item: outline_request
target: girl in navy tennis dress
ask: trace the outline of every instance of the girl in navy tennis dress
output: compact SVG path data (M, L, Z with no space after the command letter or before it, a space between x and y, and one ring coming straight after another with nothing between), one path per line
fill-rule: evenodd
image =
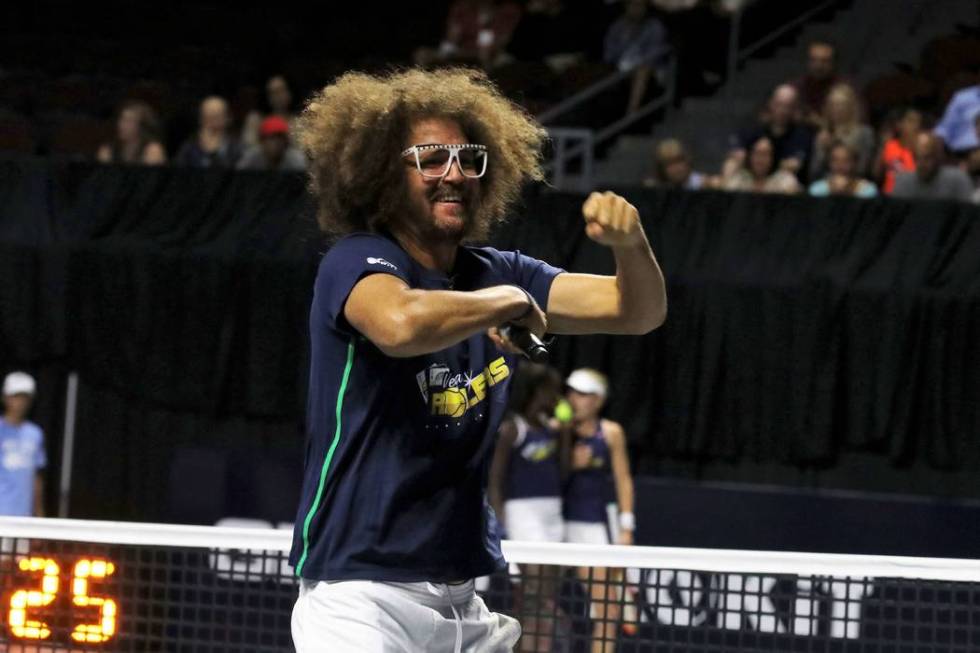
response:
M505 527L507 537L514 540L546 542L561 542L563 537L561 472L559 458L559 433L552 417L563 382L557 371L544 365L522 362L513 380L509 413L502 425L490 472L489 495L495 510ZM521 651L551 651L555 605L557 568L544 565L522 565L521 582L515 586L515 598L521 605L521 613L529 616L524 618Z
M574 543L603 545L611 543L632 544L635 519L633 512L633 484L630 472L624 431L618 423L599 417L608 393L608 384L604 375L592 369L578 369L566 379L567 398L573 410L571 436L563 451L564 467L569 471L564 490L565 541ZM607 585L604 581L618 574L603 568L579 568L579 575L588 585L591 597L590 615L593 620L593 653L606 653L614 650L621 599L615 590L618 584ZM618 519L614 516L618 508Z

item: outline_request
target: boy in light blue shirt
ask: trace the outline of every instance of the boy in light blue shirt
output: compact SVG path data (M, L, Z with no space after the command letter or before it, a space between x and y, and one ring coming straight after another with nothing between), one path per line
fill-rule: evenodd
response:
M0 419L0 515L11 516L43 516L43 470L47 463L42 430L38 426L26 419L36 391L35 380L24 372L13 372L6 377L3 384L3 415Z

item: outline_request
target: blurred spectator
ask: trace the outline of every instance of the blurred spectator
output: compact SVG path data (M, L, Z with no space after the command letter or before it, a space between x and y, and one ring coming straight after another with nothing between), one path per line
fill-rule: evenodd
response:
M904 172L897 175L893 193L895 197L919 199L950 199L964 201L971 201L973 193L973 188L969 178L963 170L943 163L945 151L942 140L935 133L923 132L917 137L914 150L916 167L915 172Z
M934 130L943 140L948 148L954 152L961 153L980 146L980 142L974 126L974 121L980 113L980 84L959 90L950 100L939 123Z
M650 187L676 188L691 190L696 190L713 185L710 177L693 170L689 153L682 142L677 139L670 138L659 142L655 150L655 167L653 176L644 180L644 185Z
M900 111L889 138L885 142L876 166L876 177L882 180L882 191L886 194L892 194L896 177L899 173L915 171L914 149L917 138L922 130L922 114L914 108L907 108Z
M174 160L176 164L200 168L217 167L233 168L241 155L241 145L230 136L229 121L229 112L227 103L222 97L211 96L204 99L200 105L199 120L200 125L198 133L183 144Z
M519 62L543 61L556 71L565 69L583 58L586 46L581 37L581 17L574 14L568 3L561 0L529 0L522 17L514 32L508 51Z
M6 376L3 385L3 415L0 419L0 515L11 516L43 516L43 494L44 484L42 471L46 466L46 455L42 429L26 419L36 392L35 380L24 372L15 372Z
M815 40L809 44L807 54L807 72L803 76L792 82L798 93L804 121L812 125L820 125L820 116L831 88L847 81L836 72L836 52L834 46L827 41Z
M856 158L855 175L862 177L868 174L875 147L875 135L870 126L861 123L861 109L857 95L850 84L838 84L828 93L821 118L821 128L814 141L809 178L816 179L826 174L830 149L835 141L841 141L848 145L855 154Z
M238 163L238 168L242 169L257 170L302 171L306 169L306 162L304 154L290 144L289 131L289 126L284 118L275 115L269 117L262 121L259 131L259 144L247 150Z
M604 40L604 60L621 71L634 70L627 109L627 113L634 113L641 105L653 71L662 68L671 50L666 30L661 22L655 17L649 15L649 0L624 0L624 14L609 27Z
M297 116L293 109L293 96L287 81L282 75L277 75L270 78L266 84L266 93L267 113L264 115L257 111L251 111L245 118L242 131L242 145L247 147L259 145L260 129L264 117L277 116L284 120L292 131Z
M801 179L807 169L813 143L813 133L811 129L797 120L798 106L798 94L792 85L784 84L776 87L772 93L758 125L740 134L738 147L730 153L724 169L726 175L742 166L748 149L762 137L766 137L772 145L776 162L779 168L792 173Z
M127 100L119 109L116 120L116 135L113 140L100 146L97 152L97 160L102 163L157 165L165 163L167 159L165 150L160 141L159 123L153 109L147 103L137 100Z
M761 136L751 144L746 164L727 172L721 183L723 189L731 191L744 191L768 193L798 193L801 189L798 180L791 172L777 167L774 144L768 136Z
M449 62L476 63L486 68L493 67L507 47L521 16L521 6L512 0L454 0L449 9L445 34L438 50L420 48L414 55L416 64L426 66Z
M667 29L675 55L677 92L683 97L712 94L723 81L727 70L728 44L732 18L718 1L692 0L652 0Z
M809 194L813 196L844 195L865 198L876 197L877 189L873 183L860 177L857 173L857 154L851 145L843 141L835 141L829 149L829 173L826 177L811 184L809 188Z

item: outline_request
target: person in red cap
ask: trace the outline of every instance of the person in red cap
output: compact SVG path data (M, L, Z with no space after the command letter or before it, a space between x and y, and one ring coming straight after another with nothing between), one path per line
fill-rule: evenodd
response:
M259 145L248 150L241 160L238 167L242 169L259 170L304 171L306 167L306 160L303 153L290 144L288 122L280 116L273 115L263 119L259 129Z

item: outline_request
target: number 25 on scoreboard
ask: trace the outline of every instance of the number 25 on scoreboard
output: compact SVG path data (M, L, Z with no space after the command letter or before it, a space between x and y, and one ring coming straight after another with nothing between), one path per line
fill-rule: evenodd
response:
M50 637L51 630L48 624L30 615L29 610L46 607L54 601L60 589L60 568L56 561L42 557L29 557L18 561L19 570L28 573L41 573L40 589L18 589L11 595L9 603L8 624L11 634L16 638L41 640ZM88 643L101 643L109 641L116 634L117 618L117 604L113 599L89 595L89 581L103 579L113 574L116 568L111 561L96 559L81 559L75 563L71 579L71 598L73 606L99 608L99 618L97 623L76 624L70 636L74 641Z

